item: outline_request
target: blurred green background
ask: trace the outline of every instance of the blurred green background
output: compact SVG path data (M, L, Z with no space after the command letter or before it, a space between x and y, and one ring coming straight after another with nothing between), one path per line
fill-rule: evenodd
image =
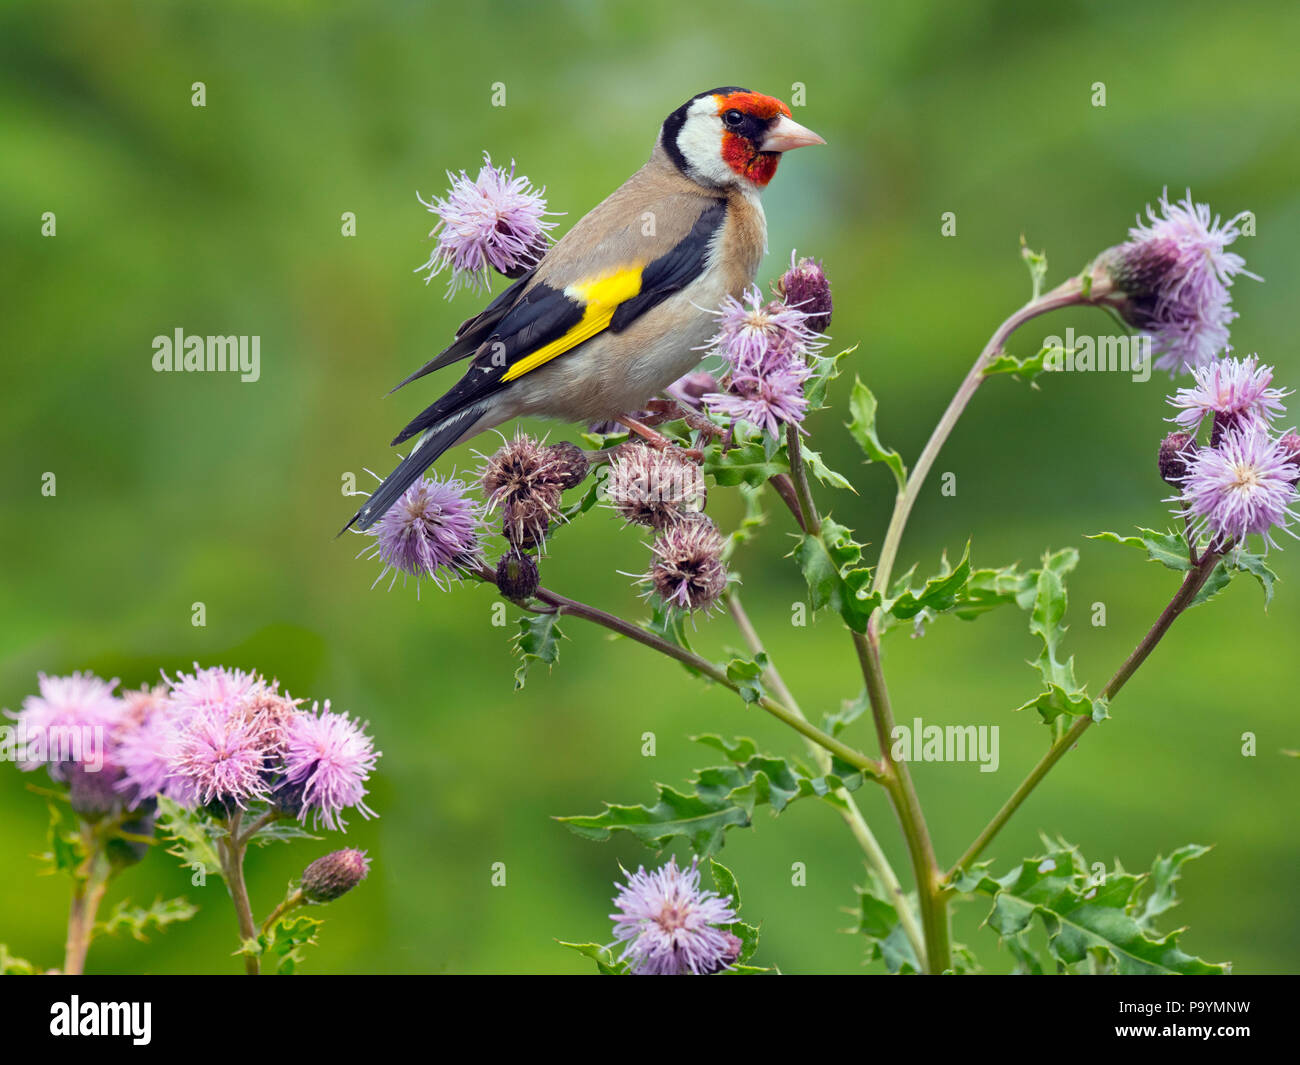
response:
M679 784L709 756L686 738L703 731L753 735L775 751L802 753L781 727L640 648L570 620L559 666L514 694L508 629L492 627L493 600L483 588L370 590L377 567L352 558L362 541L332 538L353 507L339 489L345 472L389 468L388 438L452 376L383 394L442 345L476 302L420 280L432 219L415 200L445 188L444 171L513 157L571 223L644 161L663 117L695 91L733 82L784 97L806 85L800 118L829 144L788 158L766 196L772 249L761 280L774 279L793 247L823 257L836 289L835 336L880 399L880 434L911 462L987 334L1029 291L1017 238L1048 251L1055 283L1112 243L1164 186L1259 220L1239 247L1267 284L1238 283L1235 346L1276 363L1282 383L1300 382L1292 292L1300 270L1300 147L1295 88L1300 9L1289 3L606 4L574 1L543 4L8 4L0 18L0 215L5 377L0 453L5 512L0 529L0 705L17 708L41 671L93 670L133 686L196 660L266 670L290 688L369 719L383 754L371 801L382 816L346 834L375 858L371 879L332 908L308 972L586 972L554 939L605 941L617 868L653 858L630 840L591 844L550 818L653 797L652 779ZM1295 703L1298 550L1273 557L1285 583L1267 614L1253 582L1186 616L1084 744L1061 764L991 849L999 868L1035 850L1039 831L1064 834L1090 857L1139 869L1184 842L1215 844L1182 881L1186 949L1244 972L1294 972L1300 950L1295 812L1300 766L1279 751L1300 745ZM899 561L928 568L971 536L977 563L1034 562L1045 546L1079 545L1068 646L1096 692L1173 592L1173 575L1083 534L1166 520L1153 454L1165 427L1167 381L1102 374L987 384L936 466L958 475L955 499L926 488ZM1046 745L1046 729L1009 711L1038 689L1024 615L1006 610L973 625L945 619L919 641L894 633L885 660L900 720L1001 725L1001 771L927 763L914 771L941 858L955 859ZM837 816L808 802L729 835L722 857L739 875L747 918L764 925L759 961L796 973L861 971L863 943L841 932L863 863ZM762 542L740 557L747 601L803 707L819 715L859 689L851 648L836 617L791 628L802 581L785 560L791 522L775 512ZM46 811L12 766L0 773L0 942L44 966L61 957L67 884L37 878ZM188 894L202 913L145 945L108 939L91 949L89 971L233 972L234 920L219 881L199 889L161 852L117 881L109 898ZM641 538L599 512L564 534L543 569L550 586L622 613L641 611L624 572L644 568ZM864 466L836 411L814 421L814 441L861 493L821 501L865 540L880 541L892 492L886 471ZM151 372L153 336L186 332L261 335L262 380ZM249 886L260 913L331 839L253 854ZM977 904L959 910L957 933L993 969L1008 968ZM907 866L888 807L872 792L862 805L901 870ZM715 655L740 643L723 617L699 623L698 646ZM1051 318L1038 333L1112 328L1093 311ZM717 516L734 518L736 500L715 492ZM39 235L44 211L57 213L57 238ZM1091 627L1089 604L1106 603L1108 625ZM957 236L939 235L943 211L957 213ZM206 83L207 107L190 106L192 82ZM489 106L492 83L505 82L507 107ZM57 473L57 497L40 495L43 472ZM490 886L492 863L506 863L507 887ZM207 627L190 625L193 602L206 603ZM807 863L807 886L791 886L794 861ZM356 237L339 233L344 211L356 212ZM658 736L657 757L640 756L646 731ZM1242 757L1242 733L1258 736L1258 755ZM473 464L465 447L439 465Z

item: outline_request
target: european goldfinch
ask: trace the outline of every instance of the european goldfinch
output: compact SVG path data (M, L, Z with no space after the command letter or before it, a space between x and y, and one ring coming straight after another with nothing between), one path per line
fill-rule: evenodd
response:
M364 530L378 520L443 452L478 433L520 416L537 415L577 423L623 421L696 365L716 323L710 313L728 295L739 298L753 282L767 245L766 221L759 195L774 175L783 151L826 142L793 120L789 108L777 98L729 86L697 94L666 117L648 162L580 221L529 270L459 329L452 344L397 387L459 360L470 358L469 369L456 385L409 423L392 444L421 435L415 446L347 524Z

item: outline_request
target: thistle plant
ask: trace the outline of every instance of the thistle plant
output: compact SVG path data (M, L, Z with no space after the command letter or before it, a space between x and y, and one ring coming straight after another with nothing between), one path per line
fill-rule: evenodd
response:
M39 693L27 698L2 732L7 750L23 772L46 768L49 784L28 786L46 799L50 810L48 865L73 879L65 957L59 973L81 974L93 939L122 929L143 940L146 932L191 918L198 909L184 897L135 908L124 900L102 921L99 909L112 880L160 846L182 861L197 886L211 873L221 877L232 900L238 929L237 945L247 973L294 972L321 921L292 911L301 906L332 901L363 880L370 864L361 851L337 851L313 862L261 926L256 923L243 872L250 847L300 839L318 840L307 827L345 831L345 812L376 816L365 801L366 784L379 756L362 724L325 704L309 708L258 673L195 665L194 672L162 677L162 684L117 694L119 683L79 672L67 677L39 676ZM9 971L38 971L0 948Z
M897 484L889 526L874 558L820 496L856 488L814 449L813 414L826 410L855 348L828 355L833 300L824 267L796 254L768 297L756 287L714 309L717 332L703 355L712 365L677 382L643 414L660 441L631 443L624 426L600 425L581 435L585 452L567 481L554 475L556 449L577 450L519 435L486 458L479 485L460 484L446 512L501 511L503 548L494 560L491 532L465 529L429 563L410 553L411 572L437 579L449 567L519 606L517 688L527 682L533 664L556 665L564 623L574 619L609 630L737 696L753 712L772 716L798 735L804 752L769 753L747 738L708 733L698 738L714 758L684 790L666 786L646 805L607 805L600 813L559 819L592 841L628 833L656 852L680 846L692 854L623 876L607 942L568 943L606 973L687 974L752 973L758 931L739 919L739 885L716 857L728 832L749 826L759 805L779 815L792 801L818 800L842 819L869 872L850 897L867 956L896 973L970 972L981 967L975 953L951 939L951 911L959 902L992 901L987 923L1022 972L1217 973L1229 968L1183 952L1179 932L1157 930L1184 863L1206 852L1199 844L1175 848L1140 876L1116 867L1100 876L1075 846L1046 838L1041 853L995 867L985 855L1030 794L1096 726L1124 728L1110 717L1124 688L1185 611L1209 602L1241 573L1255 577L1270 600L1276 578L1265 557L1295 518L1298 437L1275 428L1287 399L1260 358L1228 355L1233 281L1251 274L1235 250L1242 215L1225 222L1189 195L1175 203L1165 194L1119 243L1049 290L1046 256L1022 249L1032 280L1032 296L994 331L911 465L879 438L876 398L859 377L846 390L847 430L867 461L887 467ZM958 419L987 380L1011 376L1032 382L1059 367L1059 349L1018 356L1011 349L1021 327L1056 310L1104 307L1149 342L1160 367L1192 378L1169 397L1175 431L1161 433L1162 410L1151 410L1152 471L1132 474L1150 482L1152 510L1168 514L1167 527L1094 537L1137 549L1174 573L1169 599L1101 690L1089 691L1064 648L1067 582L1080 557L1072 547L1045 552L1038 566L1002 565L943 557L925 577L894 572L913 508ZM1040 689L1019 708L1049 730L1048 749L960 855L939 855L911 772L882 659L883 642L898 629L918 634L946 618L976 619L995 609L1021 609L1042 649L1033 665ZM740 597L741 562L764 531L783 523L794 537L789 558L805 578L810 608L839 616L847 654L862 675L861 693L818 721L808 715L776 666L781 650L761 636ZM630 578L646 599L648 617L594 606L545 584L547 539L568 522L597 520L602 509L616 520L608 535L642 540L643 567ZM909 869L893 869L854 792L882 788L906 845ZM705 626L728 626L746 649L724 662L695 652L691 635ZM742 499L744 519L726 528L708 511L731 491ZM422 535L408 510L398 537ZM1045 955L1029 939L1037 922L1046 932ZM598 654L594 642L573 653Z

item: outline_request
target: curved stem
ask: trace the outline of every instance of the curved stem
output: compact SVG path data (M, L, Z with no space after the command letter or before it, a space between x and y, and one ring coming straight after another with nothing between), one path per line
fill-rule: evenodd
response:
M1179 590L1150 629L1103 690L1100 696L1110 702L1145 661L1178 617L1189 606L1216 566L1224 550L1206 549L1193 569L1188 572ZM948 873L947 882L969 865L980 855L1047 773L1081 737L1094 722L1090 715L1080 718L1060 739L1055 742Z
M534 594L535 598L554 608L557 614L578 617L602 626L681 662L735 692L739 693L739 687L721 667L624 619L557 593L540 586ZM759 695L755 704L823 748L872 778L879 777L881 766L869 757L812 725L786 706L766 695Z
M281 916L296 907L305 904L305 898L300 890L295 890L279 903L262 924L260 928L260 933L265 936Z
M924 816L906 762L892 758L893 713L880 661L878 644L861 633L853 632L852 637L863 674L881 753L881 780L889 795L906 842L914 873L926 947L922 964L925 972L942 973L950 967L950 938L946 898L942 889L942 878ZM809 486L798 432L791 426L786 434L792 478L801 511L801 524L810 535L815 535L821 530L821 522Z
M234 905L241 937L241 945L257 938L258 932L253 917L243 871L243 861L247 846L238 833L243 812L237 811L230 819L227 839L218 843L219 851L223 864L223 874ZM260 969L258 958L250 954L244 954L246 975L259 975Z
M888 859L852 796L846 789L840 788L834 794L843 804L840 813L866 857L867 863L881 882L894 905L905 933L922 965L926 962L925 939L912 907ZM733 588L727 595L728 608L751 652L756 655L766 653L763 643ZM768 683L785 705L802 718L807 719L769 656L766 672ZM830 770L830 759L824 750L805 738L811 753L823 774Z
M87 855L75 880L69 911L64 961L62 972L67 975L82 975L98 910L108 886L111 869L104 852L101 838L91 825L82 823L82 839Z
M1011 334L1027 321L1053 310L1084 301L1084 281L1076 276L1048 293L1035 298L1015 312L999 326L981 352L940 419L906 480L905 487L899 492L878 560L873 589L883 595L887 592L896 556L908 519L929 471L960 417L984 378L989 363L1000 354ZM873 642L879 641L875 617L869 628Z

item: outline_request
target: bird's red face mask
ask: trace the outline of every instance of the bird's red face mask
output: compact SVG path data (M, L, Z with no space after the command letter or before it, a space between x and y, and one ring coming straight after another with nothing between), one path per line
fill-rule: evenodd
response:
M717 113L723 128L721 151L722 159L733 172L760 188L765 187L775 173L782 153L793 148L826 143L821 137L792 120L789 107L778 99L755 92L739 91L713 97L717 104Z

